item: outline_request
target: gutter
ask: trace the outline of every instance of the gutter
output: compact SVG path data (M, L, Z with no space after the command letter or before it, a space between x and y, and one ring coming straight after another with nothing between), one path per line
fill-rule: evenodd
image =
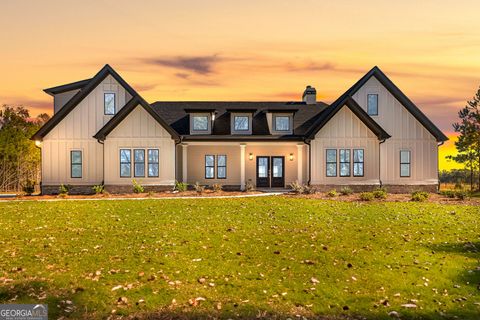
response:
M381 188L383 185L383 183L381 179L381 154L380 145L384 143L386 140L386 138L385 138L381 140L380 139L379 146L379 158L378 156L379 162L379 182Z
M309 139L304 139L304 142L307 146L308 144L308 156L309 158L308 163L308 178L307 185L310 185L311 181L311 140Z

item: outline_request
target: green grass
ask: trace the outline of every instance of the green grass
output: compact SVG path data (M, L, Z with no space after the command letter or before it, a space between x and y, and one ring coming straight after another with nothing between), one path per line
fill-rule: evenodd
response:
M69 316L73 318L107 318L114 309L117 315L129 315L169 317L205 317L211 315L223 318L284 317L299 315L333 318L338 316L389 319L388 312L395 310L405 318L447 319L454 316L464 319L478 319L480 312L480 241L480 208L472 206L452 206L427 203L362 203L276 197L275 198L116 201L1 202L0 210L0 303L48 302L51 317ZM188 301L198 297L207 299L192 307ZM417 306L416 310L400 306L413 301ZM120 297L128 298L125 303L117 303ZM117 285L123 288L112 291Z

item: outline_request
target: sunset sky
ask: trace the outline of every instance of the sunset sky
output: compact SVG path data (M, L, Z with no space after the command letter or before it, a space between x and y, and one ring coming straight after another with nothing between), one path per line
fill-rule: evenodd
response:
M299 100L306 84L316 86L320 101L330 102L334 100L373 66L378 65L449 137L453 134L451 125L456 119L457 112L474 93L480 84L480 36L478 20L480 2L463 0L447 1L339 1L278 0L272 1L189 1L185 0L165 1L32 1L0 0L0 103L30 106L32 115L52 111L52 99L41 89L91 77L106 63L112 65L147 101L168 100ZM454 164L444 161L444 155L455 151L451 140L441 149L440 168L450 168Z

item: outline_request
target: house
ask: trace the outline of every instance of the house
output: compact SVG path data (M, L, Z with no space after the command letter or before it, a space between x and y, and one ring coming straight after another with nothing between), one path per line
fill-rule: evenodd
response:
M436 192L438 183L438 148L447 138L420 110L379 68L375 67L330 105L316 100L316 89L307 86L300 102L175 102L161 101L149 104L110 66L106 65L92 78L43 90L54 98L54 115L33 137L42 152L42 174L41 189L44 194L57 193L61 184L71 185L70 193L90 193L92 186L102 184L111 192L130 192L133 178L149 190L171 189L176 180L192 184L196 182L207 186L217 183L232 189L244 189L247 183L260 188L283 188L295 181L316 186L322 190L349 186L355 190L367 190L383 185L391 192L404 192L421 189Z

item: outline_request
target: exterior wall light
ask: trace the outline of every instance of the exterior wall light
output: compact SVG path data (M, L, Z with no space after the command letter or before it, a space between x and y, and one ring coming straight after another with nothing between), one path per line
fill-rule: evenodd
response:
M253 160L253 153L249 153L249 160Z
M294 160L294 156L293 153L290 153L289 156L289 160L292 161Z
M42 144L42 141L38 140L36 140L35 143L36 147L40 148Z

